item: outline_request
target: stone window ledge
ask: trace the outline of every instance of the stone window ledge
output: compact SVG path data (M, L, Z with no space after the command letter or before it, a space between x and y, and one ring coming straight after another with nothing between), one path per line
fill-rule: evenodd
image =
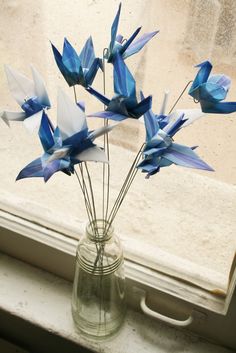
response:
M4 338L10 338L14 343L19 343L28 351L37 353L53 351L51 349L59 349L60 353L81 352L126 353L141 352L157 353L179 351L187 353L229 353L233 351L224 348L207 342L200 338L152 320L137 312L129 310L124 325L118 334L107 340L98 342L90 341L77 332L73 324L70 306L72 284L60 278L8 256L0 253L0 331ZM27 335L22 331L24 327L27 331ZM24 334L26 338L24 343Z

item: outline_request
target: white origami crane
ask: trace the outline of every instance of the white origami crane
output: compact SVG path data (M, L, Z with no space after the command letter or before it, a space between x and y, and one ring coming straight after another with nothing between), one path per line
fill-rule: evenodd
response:
M22 111L18 112L14 112L4 111L1 113L1 117L9 127L9 121L22 121L28 130L32 132L34 130L39 129L44 109L48 109L51 107L48 95L45 86L44 82L41 76L35 68L31 66L33 80L28 79L28 78L17 71L13 69L9 66L5 65L5 70L8 82L9 89L16 101L21 107Z

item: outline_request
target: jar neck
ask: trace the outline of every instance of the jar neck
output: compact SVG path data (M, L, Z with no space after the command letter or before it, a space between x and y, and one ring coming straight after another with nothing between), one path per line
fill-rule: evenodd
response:
M113 235L114 229L112 225L110 223L103 219L97 219L90 222L88 223L86 227L86 233L88 237L91 241L98 242L103 242L109 240Z

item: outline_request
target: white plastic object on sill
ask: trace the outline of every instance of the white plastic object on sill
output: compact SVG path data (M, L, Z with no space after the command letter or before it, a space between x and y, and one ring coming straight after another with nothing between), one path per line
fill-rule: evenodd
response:
M141 296L140 303L140 307L143 313L150 317L161 321L176 327L186 327L190 325L195 321L204 320L206 319L206 315L200 312L196 311L193 310L191 314L187 319L183 320L177 320L159 313L149 308L146 303L146 299L147 295L145 291L141 290L137 291L140 292Z

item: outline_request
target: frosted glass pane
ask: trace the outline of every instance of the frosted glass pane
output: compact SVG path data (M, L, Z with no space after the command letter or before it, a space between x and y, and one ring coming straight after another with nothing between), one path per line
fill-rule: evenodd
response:
M152 267L176 274L208 288L226 290L230 266L235 252L236 168L236 114L228 116L206 116L177 135L176 141L190 146L199 145L198 154L215 169L214 173L196 172L173 167L163 170L148 181L140 172L118 215L115 226L125 245L127 256ZM62 87L73 99L73 92L64 81L55 64L50 46L49 39L61 50L64 37L68 38L79 52L89 35L93 36L96 54L101 56L104 47L108 46L110 38L110 27L117 9L118 2L107 0L100 2L89 0L81 2L55 1L32 1L2 0L0 18L0 89L1 93L0 104L1 110L19 111L19 107L10 96L2 64L8 64L30 77L30 63L34 65L44 77L52 105L49 116L56 122L56 104L57 86ZM132 0L126 0L123 5L119 31L128 36L141 24L143 33L160 28L160 32L140 54L126 60L137 81L138 87L143 89L145 95L153 94L153 111L160 112L164 89L170 89L169 110L187 82L195 76L196 70L193 66L212 56L216 72L230 75L233 82L227 100L236 100L236 86L235 57L214 54L219 52L219 38L214 42L212 37L217 31L205 37L206 54L193 44L193 38L196 28L192 1L174 1L148 0L136 3ZM46 184L40 179L25 180L15 183L15 177L24 166L41 154L41 147L36 137L29 134L21 123L11 123L11 130L0 120L1 204L11 202L16 209L24 210L30 219L52 219L52 224L57 222L69 227L86 224L86 216L80 191L75 178L58 173ZM121 124L111 135L111 201L115 198L134 155L144 140L143 124L134 121L128 121ZM87 113L91 113L104 108L79 86L77 92L78 98L85 101ZM98 206L101 201L101 165L90 165ZM198 107L186 93L179 103L178 108ZM111 65L106 65L107 95L112 97ZM100 72L94 82L94 87L102 91L102 76ZM90 128L101 126L101 122L89 119ZM209 28L201 28L201 33L209 33Z

